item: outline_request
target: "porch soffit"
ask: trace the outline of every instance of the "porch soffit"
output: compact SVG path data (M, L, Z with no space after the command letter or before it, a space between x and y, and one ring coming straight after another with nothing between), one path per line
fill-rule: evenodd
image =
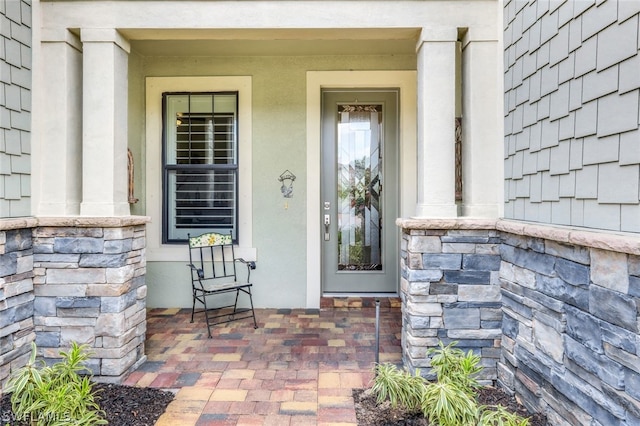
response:
M404 28L400 29L368 29L243 29L171 30L119 29L120 33L131 41L133 50L145 56L261 56L284 55L350 55L357 54L378 55L395 54L410 55L415 53L415 44L421 29Z

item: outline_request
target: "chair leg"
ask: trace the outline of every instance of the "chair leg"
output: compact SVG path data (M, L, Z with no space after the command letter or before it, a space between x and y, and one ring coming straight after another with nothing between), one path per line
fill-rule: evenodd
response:
M252 298L252 295L251 288L248 288L248 293L250 300L251 311L252 313L254 324L254 329L256 329L258 328L256 319L255 314Z
M196 299L196 295L194 291L192 294L192 308L191 321L189 322L193 323L194 322L194 318Z
M208 338L212 338L211 332L210 329L210 325L208 315L208 311L206 301L206 295L203 294L202 298L202 302L204 307L205 319L207 327L208 333Z

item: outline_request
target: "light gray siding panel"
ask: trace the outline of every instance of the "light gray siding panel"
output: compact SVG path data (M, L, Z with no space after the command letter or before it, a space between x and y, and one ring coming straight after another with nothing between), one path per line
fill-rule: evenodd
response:
M550 112L549 119L554 120L567 116L569 113L569 103L570 83L564 83L559 85L557 90L551 94L550 99Z
M10 20L17 23L22 23L22 10L21 6L20 1L7 1L2 3L6 4L4 12L6 17Z
M541 138L542 126L540 122L539 122L530 127L530 152L534 153L540 150L541 146Z
M583 104L581 108L576 111L575 137L582 137L596 134L597 130L598 107L597 100L596 100Z
M522 131L516 135L516 151L522 151L528 148L529 148L530 129L529 127L525 127Z
M553 13L542 16L541 22L541 43L545 43L553 38L559 32L558 19L558 15Z
M570 169L573 170L581 169L583 165L583 145L584 139L571 139L570 156Z
M533 103L525 102L523 108L524 108L523 113L523 126L531 126L537 122L537 103Z
M533 74L537 71L537 57L535 53L532 54L527 52L527 53L523 55L522 59L523 63L522 68L522 72L523 78L527 78Z
M559 195L562 201L563 197L566 198L570 198L575 196L575 190L576 174L574 170L568 173L560 176L559 187Z
M584 200L584 226L592 228L599 228L607 230L619 230L621 225L620 218L621 206L617 204L600 204L595 200Z
M618 6L618 22L623 22L629 18L640 13L640 1L621 1Z
M575 62L575 75L580 76L596 69L597 63L597 37L593 37L585 41L580 46L575 52L576 57Z
M22 62L21 57L20 43L18 41L10 39L5 39L5 58L6 62L15 67L20 67Z
M530 176L525 176L521 179L515 180L516 184L516 197L521 198L526 198L530 196Z
M30 188L31 190L31 176L27 174L20 175L21 179L21 196L24 197L30 197L31 193Z
M565 83L572 80L574 76L575 60L575 54L572 52L563 60L557 65L559 70L559 83Z
M21 89L19 86L9 85L5 85L5 106L9 109L15 111L21 111Z
M9 129L4 131L5 143L5 153L14 156L20 155L22 151L21 146L20 131L15 129Z
M569 23L570 27L569 34L569 50L572 52L579 48L582 43L582 19L579 17Z
M567 198L562 198L557 202L551 204L551 222L562 225L571 225L571 199Z
M599 138L595 136L584 138L583 153L583 164L588 165L611 162L617 162L619 159L619 135L616 134L611 136Z
M640 130L637 129L633 131L624 133L620 135L620 165L629 165L636 164L640 165Z
M638 123L639 101L640 90L636 90L620 95L616 93L608 95L598 100L598 136L604 136L633 130L638 128Z
M523 153L523 165L522 171L523 175L531 175L537 173L537 154L532 152L529 150L524 150Z
M633 232L640 233L640 204L634 205L621 205L621 231L628 232Z
M530 202L534 203L538 203L542 201L542 176L540 173L530 176Z
M3 175L10 175L11 173L11 156L4 153L0 153L0 174Z
M574 111L580 108L582 104L582 84L583 78L578 78L570 81L570 100L569 107L570 111Z
M530 81L530 102L535 102L539 100L541 95L541 73L542 72L538 71L529 77Z
M617 91L618 87L618 66L614 66L602 71L592 71L583 76L582 82L583 80L582 102L588 102L599 98Z
M551 93L558 89L559 79L559 72L557 67L545 66L541 71L541 95L543 96Z
M31 143L30 139L31 119L31 87L32 83L31 70L32 62L31 1L2 1L0 9L0 173L0 217L26 216L30 214L31 160Z
M569 173L570 141L562 141L557 146L550 149L550 175L556 175Z
M512 167L512 179L521 179L523 175L522 173L523 155L521 151L519 151L511 158L513 158Z
M599 164L598 183L598 202L603 203L614 204L618 203L625 204L638 204L638 200L640 176L640 168L634 165L630 166L621 166L617 163Z
M621 93L625 93L632 90L640 88L640 54L636 54L636 55L619 64L620 75L619 92ZM640 1L638 1L639 5Z
M555 176L548 173L542 173L542 201L559 201L559 176Z
M597 69L600 70L607 68L612 65L619 63L637 54L638 48L637 44L638 18L628 20L620 24L615 24L610 26L599 33L597 37Z
M21 182L19 174L13 174L5 176L4 198L7 200L19 200L21 197Z
M12 156L11 160L11 170L12 174L16 174L20 175L25 174L25 175L30 173L30 168L31 156L27 154L22 154L24 155Z
M576 198L581 199L596 199L598 196L598 165L593 165L591 166L586 166L581 169L576 171Z
M584 200L579 199L575 198L571 198L571 225L578 226L584 226Z
M558 32L550 41L550 64L553 65L557 64L569 56L569 25L564 25Z
M559 122L559 137L560 141L568 139L573 138L575 131L575 113L571 112L567 116L560 119Z
M559 134L559 121L544 120L542 124L542 132L541 147L545 148L554 146L558 146L559 140L558 136Z
M599 2L596 7L589 8L582 16L582 33L583 41L589 38L603 30L610 25L616 22L617 16L618 1L606 1L604 2Z

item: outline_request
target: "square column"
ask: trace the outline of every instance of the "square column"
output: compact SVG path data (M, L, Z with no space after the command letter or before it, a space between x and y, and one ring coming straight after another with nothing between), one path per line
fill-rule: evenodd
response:
M67 30L45 30L42 35L42 62L46 64L47 72L42 74L43 95L39 97L41 130L37 139L38 149L37 165L33 166L35 194L38 201L34 208L34 214L38 216L66 216L79 214L82 194L82 120L82 46L78 37Z
M82 200L80 212L84 216L126 216L130 214L128 201L127 154L128 55L131 45L114 29L81 29L81 39L83 46L83 91L82 176Z
M502 216L503 204L503 139L500 131L502 112L502 98L499 81L502 77L500 73L498 57L500 47L494 31L480 30L472 28L467 33L463 41L462 62L463 94L462 152L463 176L464 182L462 212L463 216L496 218Z
M444 29L423 29L417 46L418 94L418 198L416 210L416 217L448 218L457 216L458 208L455 201L455 85L457 28L446 28Z

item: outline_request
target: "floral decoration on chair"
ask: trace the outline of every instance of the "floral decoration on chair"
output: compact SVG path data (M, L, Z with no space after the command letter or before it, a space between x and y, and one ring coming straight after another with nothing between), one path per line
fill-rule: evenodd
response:
M189 246L192 248L211 246L232 244L232 239L231 235L227 235L215 233L209 233L194 237L189 238Z

